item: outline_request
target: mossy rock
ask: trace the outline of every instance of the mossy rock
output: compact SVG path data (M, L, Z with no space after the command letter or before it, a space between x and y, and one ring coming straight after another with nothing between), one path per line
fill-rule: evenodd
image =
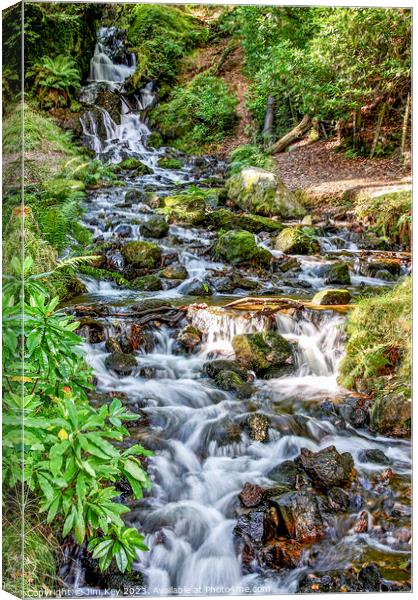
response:
M303 216L305 211L296 199L294 195L275 174L269 171L255 167L248 167L243 169L238 173L227 180L226 185L228 192L228 197L233 200L238 207L249 212L266 216L279 216L285 218L294 218Z
M203 198L202 197L185 194L179 194L181 195L167 196L161 199L163 206L159 211L160 212L168 217L170 223L177 223L193 225L197 225L202 224L205 220L205 210L206 206Z
M112 352L105 360L105 364L106 368L117 373L118 375L123 376L130 375L135 368L137 363L135 357L131 354L126 354L122 352Z
M166 169L173 169L171 170L181 169L183 165L181 161L179 159L173 158L160 158L157 163L158 167Z
M319 244L304 232L302 228L298 227L288 227L283 230L276 239L275 248L287 254L314 254L319 252Z
M65 200L71 194L75 192L85 192L85 184L79 180L67 179L61 178L63 179L51 179L45 183L45 189L48 196L60 200Z
M142 190L132 189L128 189L130 190L127 190L124 196L124 201L126 204L131 203L139 203L143 201L144 195Z
M281 223L270 218L257 215L238 214L226 209L218 209L208 215L208 221L210 225L216 229L231 230L238 230L242 229L254 233L259 233L263 231L274 233L280 232L283 228Z
M154 215L146 221L142 222L140 229L141 233L144 237L159 238L165 237L169 230L169 226L165 219L163 215Z
M343 262L337 262L330 265L327 265L325 269L325 283L328 284L351 285L351 282L349 270L347 263Z
M345 305L349 303L351 298L351 294L348 290L340 289L329 289L318 292L313 298L311 303L318 305Z
M157 267L161 261L161 250L157 245L151 242L143 241L130 241L123 246L121 252L124 258L127 263L136 267L152 269Z
M244 231L229 231L224 233L219 236L213 252L215 257L224 260L229 263L234 265L246 263L262 266L269 266L272 256L266 249L257 246L255 237L251 232Z
M129 286L131 289L145 291L158 291L162 289L162 283L159 277L155 275L151 274L152 275L147 275L135 278L130 282Z
M236 392L240 398L246 398L250 397L253 391L252 385L243 381L237 373L233 371L227 371L227 370L218 373L215 378L215 382L217 386L221 389L225 391Z
M169 266L164 269L160 271L159 276L165 279L174 280L183 280L187 279L189 275L185 267L180 265L178 266Z
M146 165L136 158L131 157L123 160L117 166L117 170L135 171L136 174L150 174L153 172L151 168Z
M277 333L271 332L262 332L251 334L243 334L235 336L232 340L232 345L238 362L247 369L252 369L258 374L262 374L272 367L292 364L293 360L293 356L292 347L288 341Z
M220 374L225 371L232 372L238 375L239 378L243 381L248 381L251 375L250 371L242 366L236 361L224 359L216 359L218 360L209 361L204 364L204 371L210 378L214 379Z
M374 400L370 412L370 420L371 428L375 431L382 434L387 435L406 436L410 435L411 431L412 404L410 398L403 395L404 394L387 393L381 395Z
M162 146L164 145L164 141L161 135L157 132L152 132L147 139L147 142L148 146L158 149Z

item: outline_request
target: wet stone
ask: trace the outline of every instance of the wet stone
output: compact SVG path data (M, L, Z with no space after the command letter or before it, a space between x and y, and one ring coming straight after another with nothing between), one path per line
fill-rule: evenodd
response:
M106 341L105 346L107 351L111 353L115 353L116 352L121 353L122 351L121 345L116 337L110 336Z
M343 512L347 511L350 505L350 496L346 491L341 488L337 487L332 487L327 493L327 502L330 510L334 512Z
M235 361L229 360L218 359L204 363L204 371L209 377L214 378L224 371L234 372L244 381L248 381L252 379L250 371L239 365L239 363Z
M288 488L290 490L294 490L296 487L298 479L302 477L302 472L300 468L296 465L294 461L286 460L272 469L267 473L267 477L284 488Z
M379 449L367 449L359 452L359 459L361 462L374 463L384 465L390 464L389 458L385 455L383 451Z
M114 352L105 358L105 365L108 369L117 373L118 375L123 376L130 375L136 367L137 363L135 357L132 355L119 352Z
M181 346L187 350L192 350L200 344L202 340L202 332L192 325L188 325L182 329L177 338L177 339Z
M260 556L262 562L268 567L277 570L284 569L293 569L299 567L302 557L302 547L300 543L292 539L286 540L274 540L265 545L262 550Z
M353 474L354 462L352 456L347 452L340 454L333 445L314 453L306 448L302 448L299 456L298 461L314 483L322 487L337 486L346 485L350 483Z
M263 510L254 510L247 514L240 516L234 529L234 533L249 543L262 544L265 538L266 532L266 522L265 515Z
M89 343L96 344L104 341L106 337L105 328L103 324L97 321L87 318L83 318L85 319L80 319L80 326L77 330L77 334L81 336L86 339Z
M276 505L285 524L289 537L300 542L311 542L320 539L324 536L324 531L325 527L320 512L317 497L313 494L301 491L287 493L270 499L270 502Z
M265 493L264 488L250 482L246 482L244 485L239 497L243 505L248 508L254 507L261 503L264 497Z
M248 427L251 439L257 442L264 442L268 440L268 431L270 423L270 419L266 415L260 414L253 414L248 417L247 422Z

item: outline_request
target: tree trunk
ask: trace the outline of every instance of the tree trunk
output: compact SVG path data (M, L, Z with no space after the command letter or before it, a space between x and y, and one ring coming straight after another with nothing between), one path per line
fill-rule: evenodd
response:
M405 149L407 134L409 118L410 113L411 99L410 94L408 93L403 122L402 134L400 152L400 158L402 162L404 162L405 156Z
M271 143L273 134L274 114L274 107L275 101L273 96L269 95L267 102L267 107L262 135L263 137L264 145L268 147Z
M370 158L374 158L373 157L375 153L382 125L385 112L386 108L386 104L387 103L383 102L380 109L379 113L375 132L371 150L370 154Z
M273 154L283 152L291 143L299 138L310 128L312 123L311 118L306 114L298 125L270 147L268 150L268 154Z

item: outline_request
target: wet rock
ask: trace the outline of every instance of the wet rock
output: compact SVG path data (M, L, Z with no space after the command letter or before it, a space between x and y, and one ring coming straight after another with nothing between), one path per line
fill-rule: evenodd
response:
M260 504L263 499L265 495L265 489L255 484L248 482L247 481L244 485L239 497L242 503L245 507L250 508L254 507Z
M120 344L116 337L111 337L107 338L105 345L107 351L111 353L122 353L122 349Z
M158 312L158 310L165 308L169 309L171 308L170 304L168 300L158 299L148 298L150 299L145 299L132 305L132 309L135 313L140 314L150 311Z
M288 341L278 334L273 332L262 332L251 334L243 334L236 336L232 339L232 344L237 360L240 364L248 369L254 370L257 374L261 374L271 367L285 366L293 363L293 357L292 348Z
M169 230L168 224L163 216L159 215L154 215L149 219L141 224L140 228L141 234L145 237L158 238L162 238L166 236Z
M303 447L297 460L315 484L326 488L332 486L343 486L349 484L353 476L354 462L352 456L347 452L341 454L336 450L335 446L329 446L317 452L313 452Z
M275 248L287 254L314 254L320 251L318 242L309 236L299 227L288 227L283 230L276 239Z
M107 369L114 371L119 375L123 376L130 375L136 367L137 363L135 358L132 354L128 354L117 352L112 352L105 360L105 365Z
M350 285L351 282L349 270L347 263L343 262L337 262L330 265L326 265L323 271L323 275L325 278L325 283L327 284Z
M269 568L277 570L286 569L292 569L296 568L300 565L302 557L302 547L300 543L292 539L286 540L275 540L271 541L264 546L261 552L260 557L261 561Z
M99 322L89 318L80 319L80 326L77 330L77 334L81 336L85 339L90 343L94 344L99 343L104 341L106 337L105 328L103 324Z
M179 159L173 158L160 158L157 163L158 167L166 169L170 169L174 170L177 169L181 169L183 165L181 161Z
M242 431L240 425L230 420L226 420L221 426L216 428L214 435L214 439L215 439L219 446L224 446L232 444L241 442L242 436Z
M292 490L296 489L299 480L303 478L303 473L300 468L296 465L294 461L286 460L278 465L272 469L267 473L267 477L272 480L281 487L285 489Z
M225 371L232 372L236 373L243 381L251 381L253 378L251 372L243 367L236 361L222 359L210 361L205 363L203 367L206 374L211 378L216 378L220 374Z
M347 511L350 505L350 497L348 493L341 488L337 487L332 487L327 493L327 501L329 509L334 512L343 512Z
M263 510L254 510L247 514L240 516L234 529L234 533L239 537L243 538L247 543L261 545L265 539L267 522L266 524L265 514Z
M363 462L368 462L384 465L390 464L389 458L385 455L383 451L379 449L367 449L359 452L359 460Z
M132 228L131 225L121 224L120 224L115 227L114 232L117 236L122 237L127 237L131 236L132 232Z
M370 424L372 429L377 432L388 435L393 435L401 437L409 436L411 431L411 399L405 396L401 393L387 393L375 398L371 407L370 414Z
M207 281L203 281L197 278L192 280L184 292L191 296L210 296L213 292L211 284Z
M351 298L351 294L348 290L336 289L329 289L316 293L312 300L312 304L323 305L345 305L349 303Z
M125 170L136 173L134 175L147 174L152 174L152 169L137 159L131 157L123 160L116 166L115 171Z
M170 223L176 223L188 225L197 225L202 224L205 220L205 212L206 206L203 198L189 194L182 194L184 195L168 196L162 198L163 207L158 211L167 216Z
M237 174L229 178L226 183L228 197L233 200L238 207L249 212L266 216L280 216L284 218L288 218L302 216L305 211L297 201L293 193L288 190L282 181L273 173L269 171L255 167L246 167Z
M368 531L369 527L369 516L368 512L364 510L365 511L362 511L358 517L354 527L354 532L359 534L361 533L365 533Z
M241 230L243 229L252 233L268 232L275 233L279 232L284 227L280 222L270 218L256 215L238 214L226 209L219 209L208 214L208 221L211 226L216 229L229 230Z
M176 266L169 266L164 269L159 273L160 277L167 279L174 280L184 280L188 278L188 273L185 267L180 265Z
M160 279L157 275L151 275L146 275L139 277L134 278L129 284L129 288L131 289L143 291L158 291L162 289L162 283Z
M218 240L214 247L213 251L215 258L221 259L233 265L249 263L261 266L268 266L272 257L268 251L258 246L255 238L253 234L247 231L229 231L219 235Z
M273 260L272 267L274 272L279 271L283 273L292 271L299 270L300 266L299 262L296 258L287 256L277 258L276 256Z
M377 260L365 262L360 263L360 274L369 277L378 277L378 271L384 271L388 272L392 276L397 278L400 274L401 270L399 261L395 259L390 259L384 260L382 259L377 261Z
M211 280L212 285L215 291L221 293L231 293L235 290L235 285L230 277L224 276L226 277L217 277Z
M203 334L200 330L195 327L191 325L187 325L178 335L177 339L181 346L189 351L194 349L201 343Z
M124 244L121 252L123 257L128 264L148 269L154 269L161 263L161 250L155 243L144 241L131 241Z
M237 273L233 275L232 281L233 287L245 290L257 290L260 286L260 282L249 278L241 276L241 275Z
M238 374L232 371L226 371L219 372L215 377L215 382L217 386L221 389L225 391L231 391L236 392L239 398L247 398L251 396L253 392L253 387L248 383L242 380Z
M251 439L258 442L264 442L268 440L268 431L270 424L270 419L266 415L262 414L253 414L248 417L247 422L247 427L248 427Z
M146 192L144 197L143 198L142 202L148 206L152 209L157 209L162 207L163 205L163 199L154 192Z
M382 578L378 567L372 563L363 567L362 567L358 575L358 579L361 584L364 591L371 592L377 592L381 591Z
M142 202L143 198L144 198L144 194L142 190L134 189L130 189L125 192L124 198L125 204L139 203Z
M287 531L290 538L302 543L311 542L321 539L324 535L325 526L320 513L317 498L314 494L302 491L297 491L287 493L276 497L270 498L270 502L277 507L284 522Z

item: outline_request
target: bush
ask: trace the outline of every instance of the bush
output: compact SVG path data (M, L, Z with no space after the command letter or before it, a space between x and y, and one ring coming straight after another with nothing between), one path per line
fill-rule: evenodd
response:
M233 175L241 171L243 168L252 166L268 170L272 170L274 167L274 163L271 157L263 152L259 146L247 144L239 146L232 151L229 156L231 163L230 167L231 175Z
M60 55L54 58L44 56L39 63L35 64L31 70L26 74L29 79L33 78L33 89L39 101L41 107L45 108L58 107L67 107L71 102L71 98L78 90L80 86L80 73L77 68L76 63L71 57Z
M340 366L340 383L346 387L363 391L376 391L383 388L390 383L392 388L398 388L409 389L411 376L411 337L412 325L411 320L412 282L410 276L404 281L397 285L393 290L385 292L373 297L360 300L353 311L349 315L347 325L348 342L346 348L346 354Z
M236 123L236 110L237 101L236 97L228 92L228 88L223 79L210 75L202 73L193 78L187 85L175 87L169 101L158 106L152 113L152 120L166 139L170 139L174 145L183 149L195 149L201 152L203 147L208 144L220 142Z

